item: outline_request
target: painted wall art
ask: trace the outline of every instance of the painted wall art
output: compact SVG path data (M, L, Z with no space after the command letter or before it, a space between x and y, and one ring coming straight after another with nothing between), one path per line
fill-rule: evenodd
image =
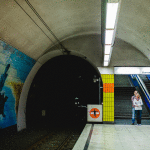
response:
M34 65L36 61L8 44L3 41L0 40L0 127L1 129L4 128L17 124L17 119L18 107L20 96L22 89L24 83L29 73Z

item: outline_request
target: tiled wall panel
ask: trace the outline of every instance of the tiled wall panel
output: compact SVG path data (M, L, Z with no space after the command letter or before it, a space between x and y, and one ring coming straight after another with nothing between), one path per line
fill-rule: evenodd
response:
M114 122L114 74L102 74L101 77L102 77L103 85L103 121L112 122Z

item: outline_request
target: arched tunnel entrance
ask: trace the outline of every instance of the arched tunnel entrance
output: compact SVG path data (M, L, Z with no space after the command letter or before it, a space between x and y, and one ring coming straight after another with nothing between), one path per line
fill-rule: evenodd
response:
M70 55L64 55L58 56L53 58L48 61L40 68L35 77L31 85L29 92L27 101L26 114L27 128L32 126L55 125L59 124L63 125L73 123L73 124L80 123L86 123L87 119L87 104L99 104L99 82L93 82L94 76L99 79L100 74L89 62L82 58L76 56Z

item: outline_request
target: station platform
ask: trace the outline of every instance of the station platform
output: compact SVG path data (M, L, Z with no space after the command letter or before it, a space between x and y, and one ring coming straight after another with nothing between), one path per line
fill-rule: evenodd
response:
M83 130L73 149L74 150L135 150L149 150L150 148L149 142L150 136L150 125L143 125L139 126L135 125L130 125L124 124L126 125L120 124L86 124L86 125Z

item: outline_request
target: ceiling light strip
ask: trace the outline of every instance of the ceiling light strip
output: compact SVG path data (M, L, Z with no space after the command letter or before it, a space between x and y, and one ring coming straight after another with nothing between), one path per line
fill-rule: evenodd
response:
M104 66L108 66L110 61L111 56L113 47L112 47L114 43L115 34L117 22L116 20L118 19L117 16L119 4L119 0L108 0L107 6L106 19L105 37L104 52Z
M118 3L107 3L107 7L106 22L106 27L107 29L112 28L114 29L115 27L115 22L117 14L118 7Z

